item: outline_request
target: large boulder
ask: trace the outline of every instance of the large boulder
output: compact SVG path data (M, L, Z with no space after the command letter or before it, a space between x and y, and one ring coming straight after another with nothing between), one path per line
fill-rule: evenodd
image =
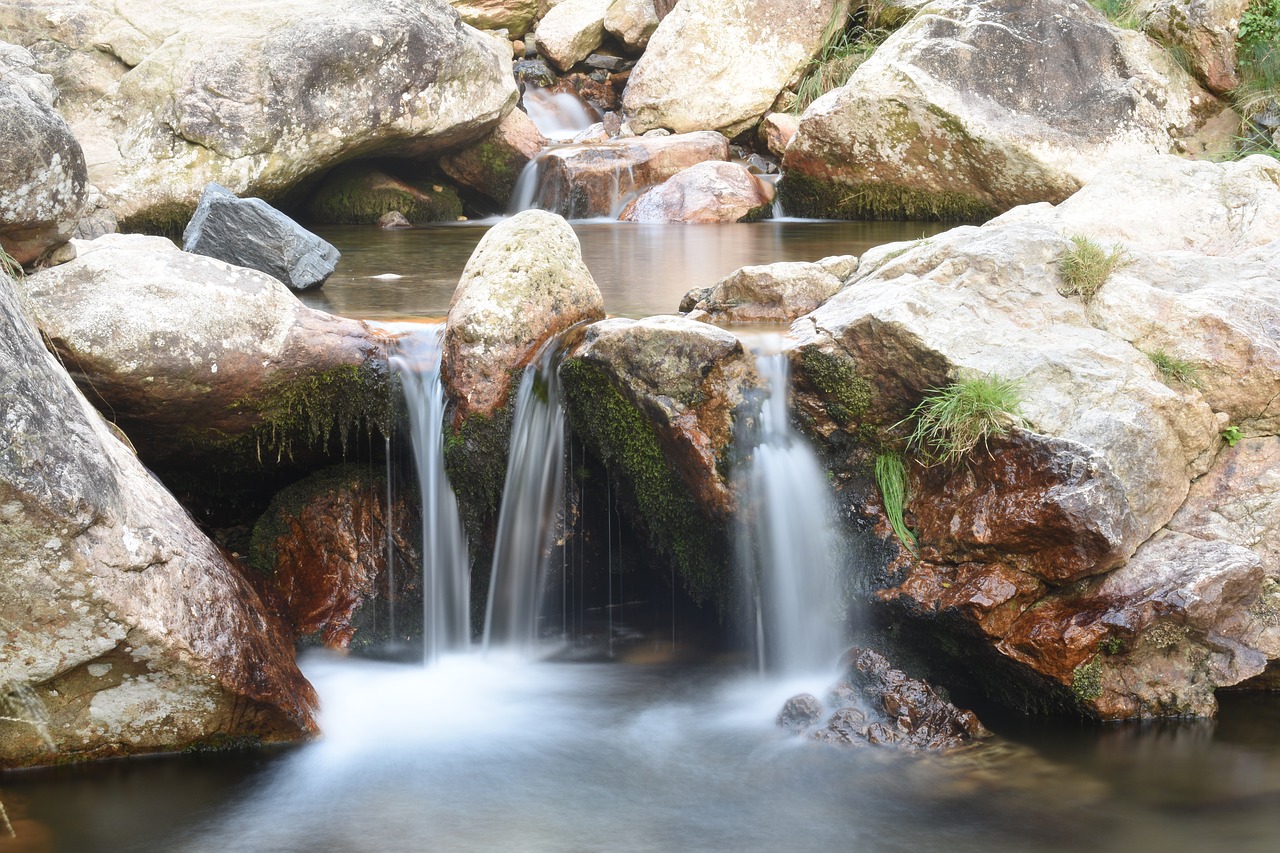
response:
M745 419L738 411L762 386L753 359L734 335L709 325L677 317L663 316L640 320L610 319L590 325L581 341L566 353L560 372L568 413L575 432L606 466L619 490L619 499L631 507L651 544L677 566L690 593L697 599L716 597L723 606L729 588L726 533L737 502L729 479L735 431Z
M549 149L529 167L517 195L520 204L550 210L572 219L606 217L615 218L630 198L644 189L659 184L692 165L709 160L727 161L729 154L728 139L714 131L662 136L621 138L602 143L560 146Z
M605 16L613 0L564 0L554 5L538 23L536 33L539 51L561 71L567 71L594 51L603 42Z
M1143 34L1113 27L1089 4L1061 0L936 0L888 39L844 86L818 99L806 111L784 159L783 205L793 215L970 220L983 220L1022 203L1061 201L1116 163L1155 151L1193 154L1229 149L1239 119L1200 87L1162 49Z
M53 108L57 92L50 77L35 71L35 58L24 48L0 42L0 113L6 117L0 132L0 148L8 153L0 161L0 248L21 265L32 264L51 248L65 243L74 233L88 196L87 172L83 152L66 123Z
M757 123L787 86L822 47L824 38L845 19L850 4L843 0L682 0L660 23L631 76L624 94L624 111L631 126L638 134L659 127L678 133L699 130L717 130L732 138Z
M36 9L18 3L0 7L0 26L16 41L33 47L42 70L53 74L64 95L63 110L86 152L91 180L105 193L124 226L178 229L187 221L205 184L215 180L238 193L276 202L299 182L348 158L377 155L412 156L440 152L485 134L518 98L505 45L464 25L445 0L360 0L339 4L307 0L280 5L242 0L220 3L93 0L55 0Z
M511 36L523 36L531 27L539 12L540 5L539 0L449 0L450 4L456 9L464 22L480 29L493 30L506 29Z
M620 216L623 221L656 223L673 222L708 223L719 222L734 222L764 218L773 201L774 187L754 175L742 164L719 161L707 161L682 170L660 185L644 192Z
M166 238L111 234L91 242L77 242L76 260L27 277L23 285L41 330L84 389L129 434L147 464L163 468L210 455L223 465L271 462L327 441L366 419L385 419L388 400L383 340L365 324L306 308L281 282L266 274L180 251Z
M296 222L260 199L238 197L226 188L214 183L206 187L196 211L183 233L183 250L266 273L299 292L319 287L335 269L340 256L336 247L302 227Z
M1241 18L1253 0L1137 0L1132 13L1141 20L1143 30L1168 48L1180 50L1186 58L1192 72L1205 87L1216 94L1224 94L1240 84L1237 66L1237 37Z
M604 26L607 32L615 37L627 50L638 53L644 50L658 25L659 19L654 0L611 0L604 21Z
M0 427L0 697L5 712L0 719L0 768L128 754L219 746L229 742L293 740L314 732L314 693L297 668L289 636L265 610L252 587L95 412L49 352L27 318L13 281L0 273L0 393L6 404Z

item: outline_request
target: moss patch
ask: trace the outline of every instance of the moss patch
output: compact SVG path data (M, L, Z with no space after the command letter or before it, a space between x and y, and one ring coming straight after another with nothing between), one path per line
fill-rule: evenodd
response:
M456 190L450 185L434 181L404 181L369 166L355 164L337 170L324 181L307 205L307 212L314 221L329 224L374 224L387 212L399 211L412 223L456 221L462 214L462 203Z
M1075 668L1071 688L1073 693L1082 703L1100 698L1102 694L1102 666L1101 657L1094 657L1092 660Z
M458 501L460 513L469 538L474 544L481 541L490 522L498 513L504 485L515 395L511 393L506 404L491 417L472 415L466 418L456 430L446 430L444 452L445 471Z
M724 531L706 518L664 455L656 428L641 411L624 397L601 368L579 359L569 359L560 369L570 419L575 431L608 468L635 505L654 548L674 561L691 596L698 601L713 599L723 607L729 599L727 552Z
M866 380L858 376L850 358L827 353L812 344L801 348L801 366L806 378L822 398L828 415L840 426L849 426L859 423L869 410L871 399L871 386Z
M863 183L851 185L790 173L780 181L778 190L783 206L792 216L845 219L900 220L924 220L966 222L984 222L1001 212L991 205L959 193L931 192L885 183Z

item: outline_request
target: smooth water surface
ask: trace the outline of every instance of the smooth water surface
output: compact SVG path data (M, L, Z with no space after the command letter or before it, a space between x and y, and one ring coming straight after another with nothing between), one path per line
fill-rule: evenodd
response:
M742 266L792 260L814 261L830 255L859 254L877 245L936 234L948 226L916 222L815 222L785 220L744 224L667 225L573 222L582 245L583 257L603 295L607 312L618 316L639 317L676 312L684 294L693 287L709 286ZM320 290L301 295L309 305L341 315L358 318L444 317L461 273L474 248L493 221L383 231L371 226L333 226L314 229L343 252L337 269Z
M11 775L0 780L0 793L26 846L0 841L0 849L77 851L298 851L635 851L1075 851L1271 851L1280 835L1280 715L1274 702L1228 702L1219 721L1090 727L1023 721L985 747L951 756L920 756L819 744L784 735L771 721L786 695L818 684L769 682L719 668L532 662L477 654L444 658L435 669L314 655L303 666L323 697L325 738L300 748L267 754L176 757Z

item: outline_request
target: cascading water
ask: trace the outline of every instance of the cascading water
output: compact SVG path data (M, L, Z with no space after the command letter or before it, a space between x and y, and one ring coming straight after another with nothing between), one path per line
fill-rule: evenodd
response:
M576 95L564 92L554 92L534 86L526 86L522 101L526 112L541 134L551 142L567 142L599 119L592 109Z
M525 646L537 637L547 553L553 542L557 513L561 506L564 490L565 413L560 401L558 368L559 339L552 339L524 372L517 396L487 604L484 640L485 646Z
M467 648L470 641L469 605L470 593L469 562L464 531L460 520L456 498L444 470L443 438L444 396L440 373L444 325L403 324L395 328L403 334L398 338L390 367L400 376L406 402L422 507L422 547L424 602L424 659L429 663L437 661L443 652Z
M834 586L840 545L835 529L829 482L813 451L790 424L788 414L789 365L786 355L778 351L779 339L770 340L757 352L756 367L769 386L759 415L741 481L738 541L738 559L749 600L744 604L755 636L757 660L761 670L789 676L830 670L841 650L839 622L834 611Z

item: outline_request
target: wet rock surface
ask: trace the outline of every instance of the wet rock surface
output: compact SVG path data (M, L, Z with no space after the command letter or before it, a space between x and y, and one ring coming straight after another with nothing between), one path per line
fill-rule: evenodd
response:
M629 205L620 218L625 221L658 223L669 222L707 223L720 222L735 222L760 218L771 204L774 196L773 187L756 178L746 167L733 163L712 161L697 164L679 172L660 185L645 192Z
M0 393L6 402L0 434L0 682L7 712L0 722L0 767L24 766L213 745L228 739L293 740L314 732L314 693L297 668L287 633L265 610L256 592L91 407L44 346L27 317L12 280L0 274Z
M503 205L508 204L522 170L546 146L547 141L523 110L515 109L506 115L494 130L465 149L441 157L440 164L445 173L461 184L482 193Z
M335 247L260 199L238 197L225 187L212 183L205 188L195 213L183 233L183 250L263 272L279 280L295 291L307 291L321 286L336 267L340 254Z

